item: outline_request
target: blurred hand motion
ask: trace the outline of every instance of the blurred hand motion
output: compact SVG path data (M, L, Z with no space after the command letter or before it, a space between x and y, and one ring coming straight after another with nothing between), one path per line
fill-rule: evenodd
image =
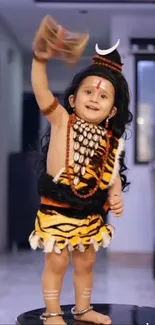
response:
M67 30L57 23L53 18L49 16L45 16L41 23L39 28L36 33L36 35L33 44L33 50L34 54L38 59L43 60L49 60L54 57L58 57L67 63L73 65L77 63L86 47L89 39L89 34L87 33L84 34L80 33L71 32Z

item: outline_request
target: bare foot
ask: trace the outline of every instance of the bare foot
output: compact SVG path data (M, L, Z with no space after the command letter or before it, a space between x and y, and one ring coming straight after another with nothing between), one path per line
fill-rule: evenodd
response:
M43 322L44 324L45 325L67 325L64 321L62 317L61 316L57 316L55 317L51 317L47 318L47 320Z
M92 322L92 323L108 325L112 324L112 322L109 316L104 315L99 313L92 310L90 310L90 311L84 314L79 316L80 315L76 316L74 314L74 317L76 320L88 322Z

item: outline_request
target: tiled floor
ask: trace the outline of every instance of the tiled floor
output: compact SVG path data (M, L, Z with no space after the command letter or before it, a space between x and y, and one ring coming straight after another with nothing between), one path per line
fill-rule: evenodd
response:
M44 257L42 252L36 252L29 251L25 252L20 252L13 254L0 255L0 324L15 324L15 320L16 316L28 310L39 308L44 306L42 296L40 282L42 271L44 264ZM128 304L135 304L141 306L155 306L155 281L152 276L151 264L140 261L135 263L135 259L130 264L128 260L113 258L105 264L105 257L102 249L98 254L97 261L95 268L95 283L92 298L92 302L102 302ZM61 304L74 304L74 294L71 281L72 266L70 266L65 277L62 294Z

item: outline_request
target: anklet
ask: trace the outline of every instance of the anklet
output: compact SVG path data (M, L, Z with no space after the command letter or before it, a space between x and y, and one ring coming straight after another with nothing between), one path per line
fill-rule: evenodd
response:
M72 315L74 315L78 316L79 314L79 316L84 314L88 312L93 309L93 306L89 306L89 307L81 311L76 311L76 306L74 306L71 310Z
M45 320L45 321L49 318L51 317L62 316L64 315L64 313L62 310L61 312L55 313L45 313L47 312L43 313L40 317L40 320Z

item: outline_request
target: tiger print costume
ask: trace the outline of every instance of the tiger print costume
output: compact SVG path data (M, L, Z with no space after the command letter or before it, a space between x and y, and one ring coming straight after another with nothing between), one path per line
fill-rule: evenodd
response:
M91 197L85 200L75 196L70 187L65 168L62 169L54 178L46 173L42 173L38 182L38 191L41 198L41 203L37 215L35 223L35 230L30 234L29 241L32 249L43 248L46 253L50 252L54 249L59 254L67 245L69 250L79 249L80 251L84 251L91 244L93 244L96 251L102 246L107 248L113 236L114 227L105 223L105 219L109 210L108 199L108 189L114 182L119 170L119 158L123 150L124 144L123 139L118 139L115 137L111 136L110 143L110 148L105 170L102 180L100 183L98 191ZM89 165L86 168L86 172L84 176L81 176L80 183L74 188L81 194L87 194L91 188L94 188L100 173L102 162L106 147L106 136L104 136L102 141L91 160ZM73 179L74 162L70 162L70 173Z

